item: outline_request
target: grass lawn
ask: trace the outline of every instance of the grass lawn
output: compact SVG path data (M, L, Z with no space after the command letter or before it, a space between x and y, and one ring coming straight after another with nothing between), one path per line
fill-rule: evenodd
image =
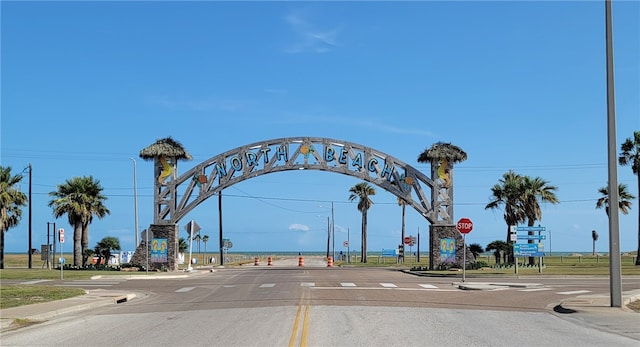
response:
M40 303L69 298L85 294L84 289L52 286L14 285L5 285L0 288L0 296L3 300L0 300L0 309L3 309L25 305Z

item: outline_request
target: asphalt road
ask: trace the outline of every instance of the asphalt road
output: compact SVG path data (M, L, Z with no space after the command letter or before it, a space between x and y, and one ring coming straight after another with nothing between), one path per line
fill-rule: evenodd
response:
M58 281L46 284L125 290L137 293L137 298L124 304L105 307L3 334L1 346L63 345L68 346L104 345L171 346L438 346L446 345L483 346L600 346L608 344L619 346L638 346L637 340L581 326L551 313L551 308L567 297L583 294L608 292L608 279L603 277L559 278L482 279L483 282L506 282L523 285L495 291L464 291L451 284L461 279L415 276L394 270L367 268L328 268L323 264L315 267L310 258L305 268L282 263L277 266L251 266L221 269L188 278L153 280L130 280L114 277L91 281ZM624 280L623 290L640 288L640 278ZM526 287L527 282L540 285Z

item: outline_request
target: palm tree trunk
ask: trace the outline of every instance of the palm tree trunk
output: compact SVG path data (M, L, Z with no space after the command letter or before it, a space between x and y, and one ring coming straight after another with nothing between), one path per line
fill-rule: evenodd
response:
M73 252L74 258L74 263L73 263L75 267L82 267L82 244L81 246L83 227L82 229L82 225L79 221L78 223L74 225L74 248Z
M82 232L82 236L81 245L82 249L81 250L81 254L84 254L87 249L88 249L89 239L89 223L86 223L86 225L83 225ZM84 266L87 264L83 261L82 265L80 266Z
M0 269L4 269L4 246L5 236L5 232L6 231L0 230Z
M640 207L638 210L638 245L636 254L636 258L635 265L638 266L640 265ZM637 172L638 182L638 193L639 207L640 205L640 172Z
M362 212L362 233L361 260L362 263L367 263L367 214L366 210Z

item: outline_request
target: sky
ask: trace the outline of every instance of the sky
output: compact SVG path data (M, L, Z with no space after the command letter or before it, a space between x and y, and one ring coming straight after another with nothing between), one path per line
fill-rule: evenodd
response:
M90 248L107 235L118 237L124 250L135 250L134 177L136 181L139 233L153 222L153 163L139 158L139 151L166 136L179 141L194 159L177 164L181 173L210 158L243 145L279 138L307 136L331 138L361 144L397 158L429 174L429 165L416 162L419 154L436 142L447 142L463 148L469 158L454 167L454 220L467 216L475 224L465 240L485 246L493 240L505 240L506 228L502 210L485 210L492 188L506 171L542 178L557 187L558 204L542 204L546 252L592 252L591 230L599 232L596 252L609 252L608 220L605 211L595 209L599 189L607 184L607 134L604 1L394 2L216 2L131 2L27 2L1 1L1 119L0 164L25 175L20 187L26 194L29 187L27 166L32 164L32 247L47 243L47 222L73 232L66 217L53 218L49 194L71 177L90 176L100 181L110 214L90 224ZM223 236L234 243L230 251L324 251L327 244L327 221L333 213L336 252L346 250L341 244L349 239L351 250L360 250L361 215L347 190L361 181L353 177L329 172L306 170L280 172L251 178L227 188L223 194ZM640 1L613 1L617 148L640 127ZM368 218L368 250L394 249L401 241L401 211L395 196L377 186ZM218 198L209 198L179 221L180 237L188 237L183 226L193 219L210 238L207 250L218 249ZM620 216L620 246L622 253L637 249L639 200L635 198L630 214ZM25 252L28 248L28 210L25 206L21 223L6 233L6 252ZM415 209L406 209L406 235L421 236L420 251L427 251L429 223ZM629 167L618 167L618 181L638 196L638 181ZM63 246L71 252L72 241Z

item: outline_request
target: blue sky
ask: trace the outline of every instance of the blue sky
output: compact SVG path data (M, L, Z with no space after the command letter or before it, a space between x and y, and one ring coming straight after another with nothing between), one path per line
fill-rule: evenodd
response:
M596 210L597 189L607 184L604 18L604 1L566 2L1 2L1 163L19 173L31 162L33 166L33 247L46 243L47 221L71 231L66 218L53 219L48 193L70 177L91 175L102 183L111 214L90 226L90 247L105 236L117 236L126 250L134 249L133 156L136 160L140 231L153 221L153 165L138 158L139 150L168 135L182 143L195 160L178 164L181 173L212 156L243 145L281 137L313 136L339 139L372 147L427 172L429 166L415 162L418 154L437 141L451 142L468 152L468 160L455 167L455 218L470 217L475 225L466 242L484 245L506 235L502 212L485 210L491 187L510 169L524 175L540 176L558 187L559 205L543 205L543 224L549 231L552 251L591 251L591 229L599 232L598 252L608 252L608 222L604 210ZM326 223L333 201L337 252L349 235L352 249L360 249L360 212L348 199L348 189L360 181L349 176L315 171L266 174L225 189L223 207L224 236L234 243L233 251L322 251L326 246ZM640 2L614 1L615 81L618 145L640 128ZM369 214L369 251L395 247L400 241L401 210L394 196L378 187ZM193 218L211 238L208 249L217 249L218 224L217 199L208 199L185 217L179 228ZM638 200L629 215L620 215L620 244L623 252L637 249ZM27 251L27 209L21 223L6 234L6 251ZM427 249L429 223L414 210L407 209L407 235L421 234L423 251ZM637 180L629 167L618 167L619 179L637 196ZM27 193L27 178L21 188Z

